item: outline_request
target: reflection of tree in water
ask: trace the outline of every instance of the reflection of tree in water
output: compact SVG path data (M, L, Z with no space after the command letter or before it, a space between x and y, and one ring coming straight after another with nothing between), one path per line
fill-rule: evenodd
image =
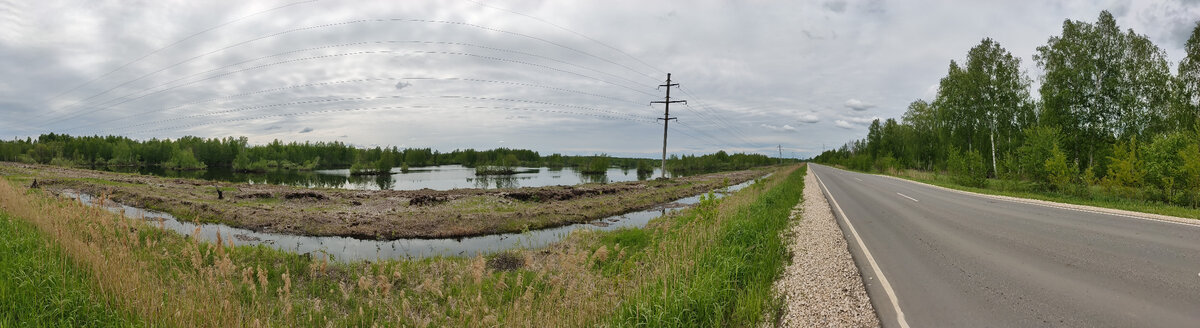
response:
M640 180L645 180L652 179L654 175L654 171L648 172L642 171L638 171L637 174L637 179Z
M608 183L608 178L606 173L592 174L579 173L580 179L583 183Z
M500 189L516 188L520 187L517 177L509 175L484 175L480 176L473 177L473 182L476 188L485 189L495 188ZM468 178L468 182L472 180L472 178Z
M375 182L377 186L378 186L380 190L390 190L394 188L395 182L391 174L383 174L375 176Z

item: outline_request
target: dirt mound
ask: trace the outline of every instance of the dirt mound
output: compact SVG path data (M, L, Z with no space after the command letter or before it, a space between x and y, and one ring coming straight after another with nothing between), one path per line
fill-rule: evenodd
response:
M447 201L447 197L442 195L419 194L410 198L409 203L412 206L424 206L435 205Z
M293 192L285 194L284 198L289 200L305 198L317 200L324 200L329 198L323 194L312 191L303 191L301 192Z
M514 271L525 266L524 259L517 254L510 252L503 252L495 255L487 260L486 266L491 269L497 271Z
M236 199L263 199L274 198L273 194L266 192L252 192L254 193L239 194L234 197Z

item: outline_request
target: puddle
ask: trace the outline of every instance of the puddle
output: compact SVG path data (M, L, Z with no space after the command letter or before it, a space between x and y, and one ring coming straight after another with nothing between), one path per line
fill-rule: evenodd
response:
M416 259L437 256L472 256L519 248L541 248L565 238L571 231L585 229L605 231L628 227L643 227L652 219L663 215L670 211L698 204L701 194L661 204L651 209L616 215L588 222L525 232L458 238L432 239L402 239L386 241L370 240L333 236L305 236L259 232L217 224L199 224L200 232L198 239L215 242L218 230L223 238L237 245L266 245L276 249L300 254L325 252L338 261L378 260L385 259ZM163 227L184 235L191 235L198 228L195 223L180 221L168 213L137 208L106 200L102 207L117 214L123 211L126 217L144 219L152 226L158 227L161 220ZM754 179L713 192L718 198L751 185ZM95 197L63 190L62 196L77 199L87 204L95 205Z

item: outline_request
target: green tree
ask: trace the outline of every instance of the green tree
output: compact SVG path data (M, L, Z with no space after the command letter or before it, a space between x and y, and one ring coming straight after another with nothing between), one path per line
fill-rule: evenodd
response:
M1185 184L1185 177L1182 170L1184 159L1179 156L1180 152L1194 142L1190 133L1177 132L1156 136L1153 141L1142 146L1141 153L1145 166L1145 182L1156 187L1162 196L1162 200L1169 202L1174 201L1176 194L1177 184Z
M1051 150L1050 156L1043 164L1046 175L1047 181L1052 188L1059 191L1065 191L1068 187L1073 179L1078 176L1076 166L1068 164L1065 153L1060 150L1056 143Z
M1179 158L1181 158L1183 163L1180 168L1182 179L1185 189L1190 193L1191 203L1192 207L1200 206L1200 147L1194 139L1191 143L1179 151Z
M1180 61L1175 79L1176 97L1172 112L1167 121L1177 124L1171 128L1176 131L1200 127L1200 22L1197 22L1189 38L1185 44L1185 50L1186 56Z
M1121 141L1113 145L1113 151L1114 155L1108 157L1110 163L1103 184L1111 190L1115 190L1124 197L1130 198L1134 196L1138 188L1142 187L1145 178L1144 163L1139 157L1136 136L1128 142Z
M1043 102L1042 123L1060 127L1065 136L1066 151L1071 158L1080 160L1089 166L1094 165L1096 152L1113 140L1139 136L1148 132L1161 131L1165 125L1163 121L1170 98L1169 80L1170 76L1164 51L1156 46L1147 38L1132 31L1122 33L1111 14L1103 10L1095 24L1070 20L1064 21L1062 35L1051 37L1045 45L1038 47L1034 59L1044 72L1040 92Z
M984 187L986 184L986 177L987 171L983 156L976 150L969 150L965 152L960 152L952 146L949 151L948 167L954 181L961 185L975 187Z

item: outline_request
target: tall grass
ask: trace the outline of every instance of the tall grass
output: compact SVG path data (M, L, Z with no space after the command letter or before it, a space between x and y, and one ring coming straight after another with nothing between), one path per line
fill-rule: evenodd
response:
M779 234L787 225L788 215L802 195L805 168L788 173L786 180L773 182L778 185L756 184L753 189L768 190L753 197L732 197L722 203L706 198L692 214L676 217L677 224L687 228L673 231L660 245L663 254L688 254L691 259L671 264L669 274L659 275L625 302L611 323L618 326L686 327L751 326L779 309L769 289L781 273L786 260L786 247Z
M143 326L137 317L119 307L109 306L114 300L96 293L99 289L88 271L80 268L55 244L50 243L36 227L23 221L13 219L0 210L0 293L0 327L83 326Z
M706 199L700 206L653 221L645 228L607 232L577 231L558 244L545 248L463 258L438 258L339 263L322 254L293 254L264 247L230 246L226 235L213 244L159 229L152 223L127 219L100 209L39 194L0 180L0 205L14 217L32 225L90 276L100 295L113 300L113 308L126 308L152 326L491 326L702 325L751 325L775 309L769 288L786 258L778 232L785 227L788 211L799 199L803 170L787 167L756 185L719 200Z

